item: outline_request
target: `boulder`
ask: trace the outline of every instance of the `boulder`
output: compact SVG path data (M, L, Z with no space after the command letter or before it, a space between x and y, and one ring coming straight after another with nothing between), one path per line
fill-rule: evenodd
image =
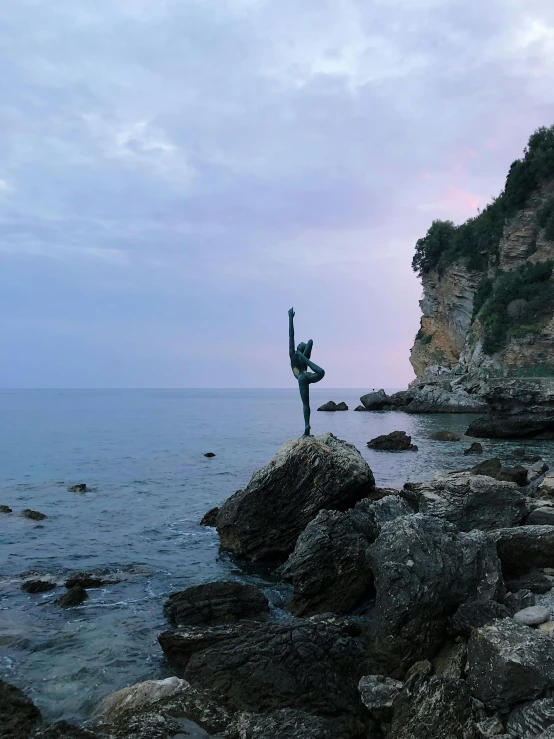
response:
M468 448L464 450L464 455L478 454L482 454L483 452L483 448L481 444L477 442L473 442Z
M171 623L177 626L197 626L201 625L212 626L233 623L243 619L265 620L269 614L269 605L266 597L257 587L233 581L223 581L204 584L190 587L183 591L171 594L164 607L164 614Z
M322 411L333 412L338 410L337 405L334 401L328 401L328 402L322 405L318 408L317 407L317 411Z
M547 607L541 606L530 606L519 611L514 614L513 618L515 622L528 626L536 626L544 623L550 620L550 613Z
M502 468L501 462L499 458L492 458L494 459L485 460L472 468L471 469L471 473L475 475L491 477L495 479L500 472Z
M207 691L228 710L266 714L281 709L298 710L333 721L336 736L342 739L353 739L362 735L366 714L357 689L360 678L371 671L364 642L358 635L359 627L349 620L318 617L304 621L279 621L252 625L240 635L193 654L186 667L184 677L194 685Z
M414 451L418 450L417 446L411 444L411 436L409 436L403 431L395 431L388 434L379 436L366 443L369 448L381 451L405 451L407 450Z
M297 710L289 709L282 709L265 715L245 712L237 714L225 735L227 739L338 739L333 724L326 719Z
M500 481L512 482L519 486L525 486L528 482L528 470L522 466L517 466L512 468L502 467L497 476L496 479Z
M299 535L320 510L347 510L359 500L370 495L375 487L373 475L367 463L355 446L328 434L304 437L286 443L266 466L254 473L246 489L237 492L223 504L215 521L223 548L249 560L284 560L292 551Z
M443 646L440 651L433 660L434 674L438 677L450 679L461 679L464 675L467 653L467 646L462 640L460 643L447 642Z
M466 637L470 636L472 630L492 623L497 619L507 618L511 615L509 610L505 605L489 599L490 600L477 600L464 603L459 607L450 622L450 630L455 635L462 635Z
M101 735L88 729L71 724L65 721L60 721L53 724L47 725L42 725L32 733L32 739L106 739L104 734ZM130 738L128 739L135 739L135 737ZM150 739L154 739L153 735Z
M443 640L449 615L464 602L473 600L494 599L504 590L500 566L493 542L482 531L459 532L453 524L435 517L416 514L402 517L383 526L378 538L368 549L368 558L373 572L376 592L375 619L375 637L372 649L374 658L384 665L393 677L400 677L408 666L416 660L433 656Z
M158 641L169 663L181 667L186 666L193 654L206 650L223 642L233 640L250 633L257 623L253 621L242 621L234 624L210 627L206 626L196 627L181 627L174 630L163 632L158 636Z
M9 514L7 513L12 513L12 509L9 506L5 505L0 505L0 513Z
M382 389L361 396L360 401L367 411L378 411L383 409L387 405L391 405L390 399L386 392Z
M219 512L219 507L214 507L207 512L200 521L200 525L208 527L216 527L216 522L217 516Z
M347 411L348 409L348 407L346 403L345 402L341 402L337 404L337 410L340 411Z
M517 623L510 619L505 619L473 631L468 644L468 680L474 696L480 700L490 709L507 710L514 704L539 697L546 689L554 687L554 641L539 631Z
M358 502L355 507L354 512L362 514L368 518L375 533L371 540L372 541L376 538L381 529L385 524L403 516L411 515L415 512L414 508L403 499L397 491L393 491L377 500L365 499Z
M358 405L354 410L358 412L362 411L366 411L367 409L362 405Z
M68 490L70 492L78 492L82 493L87 492L87 486L85 483L81 483L69 487Z
M404 409L407 413L480 413L487 409L482 397L469 394L463 389L447 381L439 383L434 381L428 384L421 384L411 388L411 399Z
M403 687L403 683L397 680L392 679L382 675L368 675L361 678L358 686L362 701L366 707L375 718L380 721L390 721L392 714L392 708L395 698Z
M525 608L536 605L536 596L530 591L526 589L523 589L516 592L508 592L504 597L503 602L511 616Z
M543 572L535 570L515 578L506 580L506 586L508 590L514 593L524 590L532 591L532 593L543 594L549 591L552 587L554 578L548 576Z
M441 430L430 435L430 440L452 442L459 441L462 439L462 435L456 432L448 430Z
M541 526L550 526L554 525L554 506L546 505L534 509L527 518L525 522L526 525Z
M489 477L460 473L436 477L434 481L418 483L407 483L404 487L403 494L420 513L444 519L454 524L462 531L470 531L474 529L491 530L516 525L522 521L527 512L525 496L512 484L497 481Z
M544 731L550 727L554 727L554 701L551 697L530 702L516 708L510 714L506 723L506 729L509 736L514 739L536 739Z
M76 586L80 586L82 588L99 588L107 585L116 584L120 581L116 580L111 580L91 573L83 572L73 573L66 581L65 586L68 590Z
M442 739L473 739L475 735L475 727L472 710L472 702L469 687L464 680L444 679L434 676L433 677L417 677L408 681L393 703L393 717L388 735L392 739L428 739L436 737Z
M510 455L524 461L530 463L534 463L539 462L541 458L537 455L533 454L531 451L524 447L517 447Z
M523 574L533 569L551 566L554 561L554 528L550 526L542 526L531 525L519 527L501 529L490 533L491 537L496 541L497 550L505 575L512 578L518 575Z
M40 512L30 509L24 509L21 513L22 516L31 520L40 521L46 519L47 517L46 515Z
M56 588L56 583L49 580L26 580L21 586L21 590L31 594L42 593L50 591Z
M64 608L75 607L81 605L89 597L86 591L82 586L76 585L68 590L67 593L54 602Z
M293 597L288 609L297 616L305 616L329 612L344 614L350 612L368 593L372 585L372 573L366 558L367 546L377 537L377 527L368 515L355 509L346 512L322 510L298 538L295 548L283 568L283 577L293 585Z
M230 716L227 711L207 696L205 692L193 687L190 683L177 677L171 677L161 680L151 680L128 687L109 695L102 701L93 714L94 719L104 725L118 729L128 723L130 719L136 719L142 715L150 717L158 715L161 719L170 717L190 719L210 733L223 731L230 722Z
M27 739L34 727L38 725L41 720L41 714L39 710L30 699L26 697L20 689L0 679L0 737L7 739Z
M545 474L549 469L549 465L540 458L529 467L528 472L528 481L529 483L533 482Z

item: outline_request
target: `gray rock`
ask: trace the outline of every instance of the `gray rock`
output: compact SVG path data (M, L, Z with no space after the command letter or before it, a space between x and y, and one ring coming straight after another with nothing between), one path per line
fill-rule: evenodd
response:
M54 602L64 608L75 607L81 605L88 597L86 590L82 587L78 585L68 589L67 593Z
M317 407L317 411L334 412L338 410L337 404L333 401L328 401L328 402L322 405L318 408Z
M42 725L32 733L32 739L105 739L105 735L100 736L99 734L88 729L70 724L64 720L50 725Z
M485 476L475 476L463 473L456 475L450 475L428 482L405 484L403 494L422 513L449 521L463 531L478 529L486 531L514 525L522 521L526 513L526 500L524 495L511 484L497 481Z
M430 660L424 659L426 660L420 660L416 662L410 667L406 673L405 677L405 681L407 681L413 677L426 677L430 676L433 672L433 666Z
M378 500L365 499L357 503L354 510L367 515L375 531L372 541L376 538L383 525L403 516L412 515L415 511L395 490L395 494L391 494L384 496Z
M471 468L471 473L475 475L479 475L491 477L496 479L502 468L501 462L499 458L492 458L484 461Z
M46 519L47 517L46 515L40 512L30 509L24 509L21 513L22 516L31 520L40 521Z
M87 486L85 483L81 483L69 487L68 490L70 492L78 492L82 493L87 492Z
M533 482L543 476L549 469L549 465L540 458L536 462L531 465L528 470L528 481L529 483Z
M289 607L294 615L305 616L330 612L341 614L349 613L367 594L374 580L366 556L367 546L377 537L378 529L368 514L355 510L345 512L333 511L321 511L298 538L295 548L283 568L283 577L293 585L293 597Z
M263 715L244 712L236 715L225 736L230 739L338 739L333 723L323 718L306 713L302 711L289 709L283 709Z
M163 632L158 636L159 643L169 663L181 667L187 665L192 655L209 649L225 641L237 640L238 638L249 634L255 626L255 621L243 621L235 624L209 627L181 627L175 630Z
M208 527L216 527L216 522L217 516L219 512L219 507L214 507L207 512L200 521L200 525Z
M478 413L486 410L486 406L481 397L466 393L463 388L457 387L448 382L441 384L434 382L430 384L422 384L411 388L411 398L404 410L409 413Z
M419 677L406 683L405 687L398 695L393 705L393 717L388 736L392 739L429 739L433 738L448 739L475 739L475 726L472 713L470 690L466 682L462 680L443 679L436 677L423 678Z
M502 467L496 478L501 481L512 482L521 487L522 487L528 484L528 471L524 466L509 467Z
M535 605L536 601L535 595L530 591L525 588L514 593L512 592L507 593L503 601L511 616L512 616L519 611L525 608L530 607Z
M514 593L524 590L532 591L532 593L543 594L549 591L553 585L552 579L540 571L533 571L512 579L506 579L506 586L508 590Z
M542 734L545 730L554 725L554 701L551 697L531 702L516 708L509 715L506 726L507 733L514 739L535 739Z
M41 720L41 714L39 710L30 699L26 697L20 689L0 679L0 737L7 739L26 739L30 734L33 728L38 725Z
M184 672L184 677L197 687L204 689L226 708L233 711L244 711L263 714L286 708L298 710L332 720L336 727L336 736L347 739L360 736L364 728L365 710L357 689L360 678L371 671L363 640L352 633L359 633L359 626L348 620L317 617L303 621L282 621L251 625L242 635L219 643L210 648L193 654Z
M476 723L476 739L493 739L497 737L500 739L505 736L504 731L504 726L499 716L497 715L492 717L486 718Z
M490 536L495 540L503 571L513 577L519 574L523 574L532 569L551 566L554 561L554 527L530 525L512 528L504 528L491 532Z
M539 526L550 526L554 525L554 506L545 505L534 509L525 521L526 525Z
M382 675L368 675L361 678L358 686L362 701L366 707L374 717L380 721L389 721L392 715L392 706L395 698L403 687L403 682L392 679Z
M344 402L339 402L337 405L337 410L340 411L347 411L348 409L348 407L346 403Z
M12 513L12 509L9 506L5 505L0 505L0 513L2 513L7 514Z
M49 580L27 580L21 585L21 589L25 592L32 594L48 592L56 588L56 583Z
M462 439L462 435L460 433L448 430L441 430L432 434L428 437L432 440L441 441L445 441L450 442L459 441Z
M478 454L482 454L483 452L483 448L481 444L477 442L473 442L470 446L470 447L464 450L464 455Z
M390 399L386 392L381 388L379 391L366 394L360 398L361 404L369 411L375 411L382 410L385 406L390 404Z
M490 709L506 710L516 703L539 697L547 688L554 687L554 641L537 630L516 623L510 619L505 619L473 631L468 644L468 680L473 694Z
M194 626L203 625L212 626L233 623L243 619L266 620L269 614L269 606L268 601L264 594L255 586L233 581L222 581L193 586L183 591L174 593L170 596L164 607L164 614L171 623L178 626Z
M358 412L362 411L366 411L367 409L362 405L358 405L354 410Z
M452 618L450 623L451 629L453 634L460 634L468 637L473 629L481 627L492 623L497 619L508 618L511 614L509 609L504 605L493 600L476 600L464 603L460 606Z
M269 464L254 473L246 489L236 493L223 504L216 519L216 524L223 548L249 560L284 560L292 551L299 535L321 509L347 510L359 500L370 495L375 487L373 475L367 463L353 445L338 439L329 433L317 436L304 437L285 443Z
M529 450L524 447L517 447L510 455L528 463L530 462L535 463L540 461L540 457L534 454Z
M499 561L493 544L483 532L460 533L454 525L438 518L417 514L403 517L384 525L378 538L368 549L368 557L374 576L376 592L375 621L376 634L372 647L373 657L394 677L400 677L410 663L427 655L438 647L443 639L449 615L462 603L473 600L494 599L502 592L503 584Z
M379 436L373 439L367 443L368 448L381 451L416 451L418 450L417 446L411 444L411 436L409 436L403 431L395 431L388 434Z
M550 613L547 607L536 605L522 609L514 614L513 618L517 623L529 626L533 626L538 625L550 620Z
M446 643L437 655L433 660L434 671L435 675L442 678L455 679L460 679L464 676L467 652L466 643Z

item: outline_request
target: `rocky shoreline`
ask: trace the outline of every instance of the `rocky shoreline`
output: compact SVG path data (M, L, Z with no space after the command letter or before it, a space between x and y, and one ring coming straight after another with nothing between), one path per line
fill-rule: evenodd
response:
M157 637L173 676L138 684L106 697L87 728L44 723L37 708L16 688L0 681L0 736L12 739L66 738L161 739L189 737L311 739L393 739L518 737L547 739L554 736L554 531L554 486L540 460L512 475L493 459L460 473L436 473L431 481L407 484L400 490L377 488L371 469L354 446L329 434L288 441L266 466L255 472L246 488L234 494L202 523L216 526L222 547L241 563L264 562L290 587L290 600L276 613L259 588L234 581L208 583L172 594L163 609L169 626ZM94 587L94 579L82 579L73 587Z

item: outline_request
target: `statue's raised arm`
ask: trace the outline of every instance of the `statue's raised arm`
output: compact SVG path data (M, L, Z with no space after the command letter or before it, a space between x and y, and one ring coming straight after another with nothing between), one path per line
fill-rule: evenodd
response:
M294 318L295 314L293 308L290 308L288 312L289 318L289 356L292 361L294 353L295 354L294 329Z

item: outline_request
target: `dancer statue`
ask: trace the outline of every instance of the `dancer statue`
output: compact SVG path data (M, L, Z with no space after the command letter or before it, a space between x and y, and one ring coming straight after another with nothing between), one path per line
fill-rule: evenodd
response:
M305 425L304 435L309 437L311 428L310 423L309 386L310 384L319 382L325 376L325 371L310 360L313 343L311 339L307 343L301 342L295 349L294 330L294 319L295 313L292 307L288 312L289 318L289 354L293 373L298 381L300 395L302 400ZM314 371L308 373L308 368Z

